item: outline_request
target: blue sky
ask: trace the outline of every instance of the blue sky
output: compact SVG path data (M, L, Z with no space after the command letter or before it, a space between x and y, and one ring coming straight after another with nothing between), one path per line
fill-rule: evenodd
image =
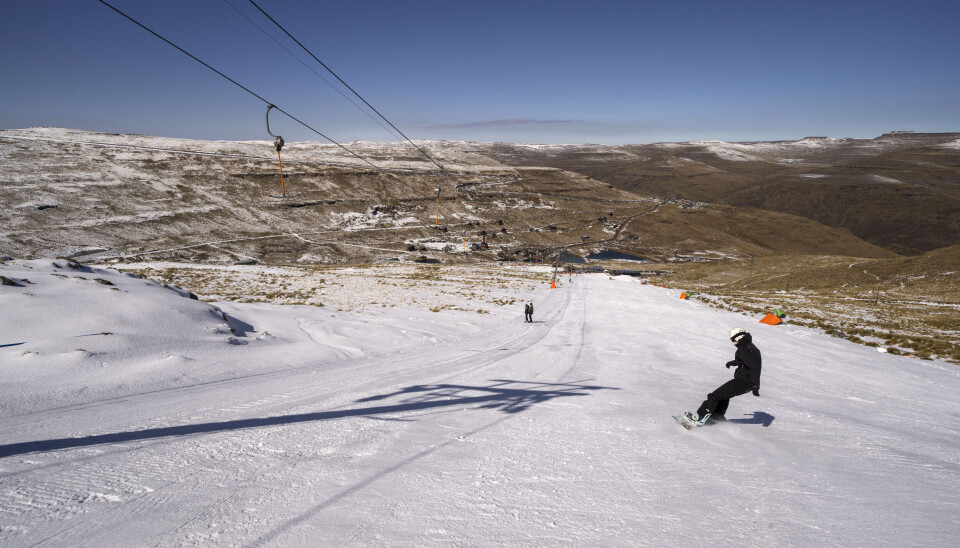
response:
M255 0L410 138L517 142L618 144L715 139L739 141L793 139L811 135L870 138L891 130L960 131L960 2L882 1L819 2L675 1L390 1L352 0L341 2ZM34 0L7 4L0 22L0 128L47 126L204 139L265 139L264 104L94 0ZM336 141L397 140L242 16L248 17L330 82L337 82L245 0L106 0L118 8ZM323 139L274 111L270 127L289 141Z

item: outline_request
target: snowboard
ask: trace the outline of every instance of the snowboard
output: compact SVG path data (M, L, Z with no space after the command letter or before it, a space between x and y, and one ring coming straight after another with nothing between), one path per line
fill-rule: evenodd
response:
M712 417L707 419L706 423L702 425L690 425L686 423L683 419L683 415L677 415L672 417L682 426L687 430L691 430L698 427L705 426L709 426L713 425L718 424L719 421L714 420Z

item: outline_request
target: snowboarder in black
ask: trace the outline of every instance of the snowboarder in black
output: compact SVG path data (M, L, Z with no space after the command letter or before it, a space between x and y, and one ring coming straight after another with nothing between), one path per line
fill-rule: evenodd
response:
M759 392L762 360L760 350L752 343L752 336L740 327L730 330L730 339L737 347L734 359L725 364L727 368L736 366L734 378L710 393L695 413L685 412L683 419L691 425L703 426L710 418L714 421L724 421L728 405L731 398L750 392L755 396L759 396Z

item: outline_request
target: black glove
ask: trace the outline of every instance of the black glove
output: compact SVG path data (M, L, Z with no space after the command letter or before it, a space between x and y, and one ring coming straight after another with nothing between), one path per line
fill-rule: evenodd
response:
M732 360L728 362L725 365L726 368L729 368L733 366L736 366L736 360Z
M752 388L752 392L753 396L758 397L760 396L759 391L759 387L755 385Z

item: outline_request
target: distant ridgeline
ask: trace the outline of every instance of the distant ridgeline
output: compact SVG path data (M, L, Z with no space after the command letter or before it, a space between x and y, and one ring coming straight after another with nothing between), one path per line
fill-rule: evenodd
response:
M501 144L487 153L508 165L549 166L576 172L619 188L645 196L658 196L750 207L800 216L831 226L844 228L863 240L899 254L912 255L960 243L960 133L925 133L894 131L873 139L832 139L825 137L809 137L796 141L730 143L718 141L611 146L575 145L540 147Z

